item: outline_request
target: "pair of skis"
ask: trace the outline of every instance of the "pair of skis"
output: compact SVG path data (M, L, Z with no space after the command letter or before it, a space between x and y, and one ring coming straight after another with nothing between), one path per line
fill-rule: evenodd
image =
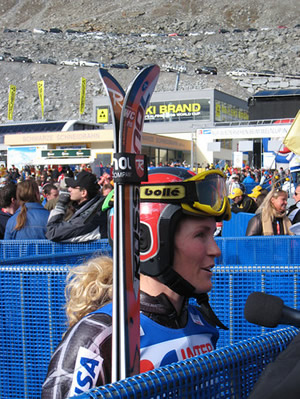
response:
M140 353L139 275L139 205L140 201L139 190L140 183L147 180L147 165L145 157L141 153L142 136L145 114L158 79L160 68L156 65L149 65L138 74L125 93L120 85L107 70L100 68L99 73L106 92L109 97L114 129L114 196L113 273L112 359L112 382L114 382L139 373Z

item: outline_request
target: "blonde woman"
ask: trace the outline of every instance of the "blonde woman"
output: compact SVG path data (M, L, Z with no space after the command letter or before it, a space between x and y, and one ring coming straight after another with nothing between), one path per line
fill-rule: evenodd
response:
M102 256L102 257L94 258L86 263L71 269L67 277L67 283L65 291L66 301L66 312L68 320L68 326L71 327L84 317L112 300L112 265L113 263L111 258Z
M82 378L82 392L94 386L98 386L106 374L110 374L111 362L103 362L104 358L111 359L111 319L107 314L92 313L112 301L112 277L113 263L111 258L102 256L90 260L86 263L71 269L67 277L67 284L65 289L66 303L66 311L68 322L68 329L52 357L48 369L48 374L42 390L42 398L52 398L60 399L69 397L70 390L74 391L72 396L80 393L79 387L72 387L72 374L76 375L75 370L85 373L89 380ZM90 359L83 365L78 363L78 359Z
M246 233L246 236L256 236L289 235L294 235L290 230L291 223L286 214L287 200L288 196L287 192L280 189L272 189L268 194L256 212L255 216L249 220Z
M42 239L46 239L45 235L48 218L50 213L40 204L40 195L37 183L33 179L29 179L17 184L16 196L19 206L16 212L8 221L6 227L4 238L6 240L23 240Z

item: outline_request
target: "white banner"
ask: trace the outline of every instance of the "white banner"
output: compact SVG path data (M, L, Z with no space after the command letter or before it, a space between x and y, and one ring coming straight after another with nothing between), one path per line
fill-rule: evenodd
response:
M264 152L263 155L263 164L262 168L264 169L268 169L275 168L275 155L272 153L268 152Z
M253 151L253 141L239 141L239 151L244 152Z
M271 151L278 152L281 146L282 146L282 150L283 149L283 145L282 140L269 140L268 143L268 151Z
M243 153L241 152L233 152L233 167L238 168L242 168L243 166Z
M211 142L207 144L207 151L220 152L221 150L221 143L219 142Z

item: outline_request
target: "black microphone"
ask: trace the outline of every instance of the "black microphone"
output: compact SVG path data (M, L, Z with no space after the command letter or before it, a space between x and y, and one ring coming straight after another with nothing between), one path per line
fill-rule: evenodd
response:
M300 327L300 311L294 309L289 307L285 306L283 300L279 297L259 292L252 292L249 296L246 302L244 310L244 315L247 321L251 323L266 327L270 327L272 328L277 327L278 324L291 325L291 326Z

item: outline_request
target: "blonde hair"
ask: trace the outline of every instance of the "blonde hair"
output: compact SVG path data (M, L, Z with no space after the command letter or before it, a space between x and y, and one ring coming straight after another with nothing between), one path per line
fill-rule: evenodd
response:
M112 258L103 256L94 258L79 266L72 268L69 272L67 278L67 284L65 288L66 304L66 311L69 327L73 326L79 320L86 315L98 309L105 304L112 300L112 279L113 263Z
M264 199L262 203L256 212L257 214L261 213L264 220L269 219L273 220L274 219L278 216L278 213L272 204L271 199L275 198L276 200L279 196L283 195L287 197L287 192L283 190L279 189L272 189L267 195Z

